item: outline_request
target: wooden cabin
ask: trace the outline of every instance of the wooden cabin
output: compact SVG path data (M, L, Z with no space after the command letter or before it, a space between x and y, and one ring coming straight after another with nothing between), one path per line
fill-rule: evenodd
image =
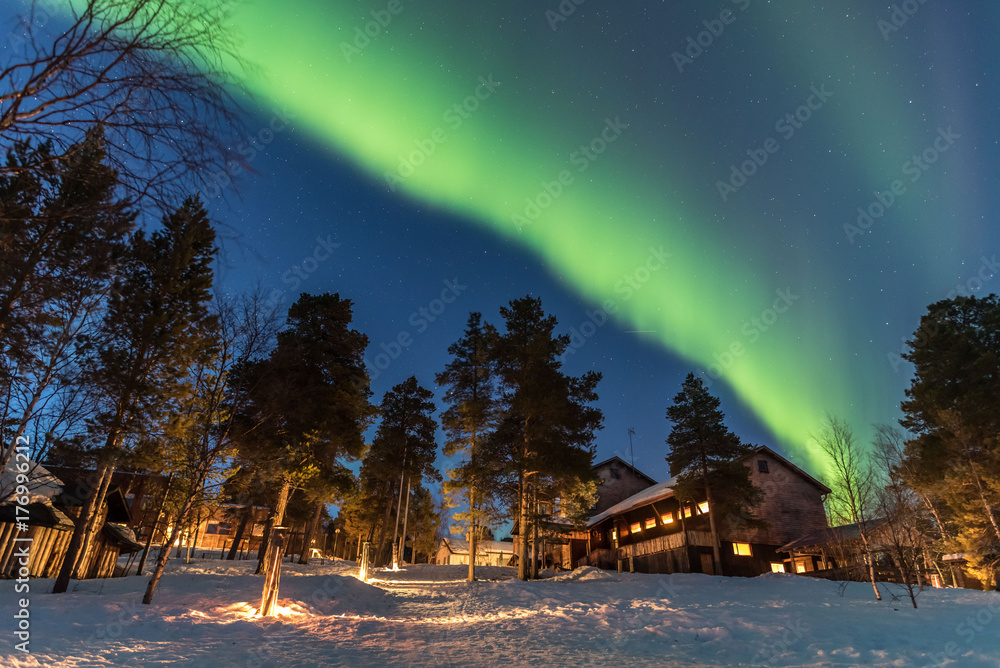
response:
M708 513L713 512L706 501L682 505L675 497L672 489L675 478L647 488L594 516L588 521L589 537L588 554L574 564L650 573L696 572L714 574L714 561ZM807 532L828 528L823 500L830 491L824 484L769 448L761 446L745 459L744 463L750 470L750 480L764 492L764 499L754 514L768 525L763 528L752 527L739 517L731 516L715 519L720 536L723 575L752 576L784 569L786 557L777 550Z
M36 467L45 476L38 488L46 493L33 495L29 504L21 509L14 503L0 504L0 577L15 578L22 574L19 548L30 544L28 576L42 578L56 577L60 570L84 501L90 490L91 478L72 474L59 477L42 467ZM111 486L98 510L99 530L86 557L83 578L101 578L114 576L119 556L140 551L143 546L136 541L128 525L131 520L130 511L121 487ZM26 532L18 523L27 527Z
M502 566L507 565L514 553L514 546L512 542L482 540L477 543L476 566ZM468 565L470 552L468 540L448 537L441 540L435 558L435 563L441 565Z

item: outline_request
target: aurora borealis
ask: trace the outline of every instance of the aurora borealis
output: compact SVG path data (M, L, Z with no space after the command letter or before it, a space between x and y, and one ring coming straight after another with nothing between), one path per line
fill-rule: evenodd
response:
M620 3L597 0L462 2L420 0L294 1L280 8L260 1L235 10L234 25L244 40L244 55L261 68L248 80L264 110L277 109L326 153L308 157L308 172L343 170L365 185L367 206L377 192L394 211L438 212L467 226L423 237L421 258L399 258L392 270L404 276L407 261L427 268L454 252L455 233L491 252L526 252L534 267L510 267L511 274L542 272L578 300L577 308L560 312L560 324L575 337L569 369L595 368L609 376L601 395L617 398L603 407L614 430L632 420L647 424L647 461L662 457L663 409L690 369L702 373L729 413L753 416L785 451L819 468L808 440L826 413L843 416L864 436L872 423L895 420L908 371L898 358L902 338L914 330L926 306L956 290L996 292L994 256L999 249L993 167L1000 164L996 138L998 52L992 35L1000 9L984 3L905 2L887 5L750 0ZM609 372L614 346L659 360L673 375L635 383ZM520 294L480 290L475 306L493 319L497 307ZM447 327L432 330L439 357L459 330L471 303ZM635 394L656 385L655 414L634 417ZM388 324L384 333L370 332L373 358L398 331ZM281 201L253 205L257 216L283 217ZM465 275L468 285L504 285L509 277ZM372 294L394 289L375 271L366 283ZM319 278L307 288L339 290L335 278ZM299 233L303 247L315 245L313 229ZM444 275L420 294L430 303ZM352 231L376 239L391 229ZM282 157L284 170L296 170L295 157ZM246 206L238 224L255 225ZM354 271L365 267L365 257L355 255ZM323 190L295 198L322 199ZM394 321L407 328L405 310Z

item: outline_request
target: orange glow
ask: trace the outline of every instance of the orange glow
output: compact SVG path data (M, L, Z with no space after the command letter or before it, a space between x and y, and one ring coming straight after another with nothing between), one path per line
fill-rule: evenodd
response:
M709 511L709 506L708 501L698 504L698 510L699 514L707 514Z
M672 513L668 513L661 516L662 523L666 525L674 522L674 518Z
M636 522L631 525L630 529L632 533L638 533L642 530L640 522Z
M752 556L751 548L750 544L746 543L733 543L733 549L735 554L739 556Z
M655 528L656 524L656 522L655 518L648 518L645 522L645 528L648 529Z

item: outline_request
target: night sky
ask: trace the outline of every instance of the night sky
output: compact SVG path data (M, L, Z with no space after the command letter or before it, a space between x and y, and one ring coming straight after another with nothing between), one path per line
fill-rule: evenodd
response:
M626 3L597 0L473 2L413 0L296 1L281 5L260 1L238 11L233 25L245 39L244 55L260 67L250 80L250 136L234 138L232 175L212 175L202 197L243 240L226 244L225 285L236 290L259 282L287 307L300 292L336 292L355 301L355 326L372 340L367 356L376 398L412 374L430 388L472 310L500 325L498 308L531 293L574 339L568 372L600 371L605 428L597 437L597 459L629 455L627 428L634 427L635 465L659 480L667 477L665 409L688 372L698 372L721 400L730 427L745 440L774 447L817 474L823 469L809 442L826 413L847 418L866 441L873 423L895 421L911 368L897 356L928 304L958 293L983 295L997 291L998 207L998 4L933 0L898 3L737 0Z

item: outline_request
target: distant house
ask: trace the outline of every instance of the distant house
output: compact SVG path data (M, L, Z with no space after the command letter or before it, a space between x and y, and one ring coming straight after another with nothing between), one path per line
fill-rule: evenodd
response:
M596 565L608 568L617 567L649 573L698 572L711 574L714 569L713 550L708 515L712 510L706 501L682 505L673 495L675 478L649 487L595 515L588 521L589 537L588 554L574 565ZM831 490L797 466L767 447L759 447L743 461L749 469L752 482L765 492L763 502L755 511L756 516L768 523L765 528L751 528L740 517L715 518L720 535L722 567L724 575L754 576L767 572L792 570L792 562L778 549L808 532L828 528L823 500Z
M502 566L507 565L514 553L514 547L512 542L484 540L477 543L476 565L485 566ZM469 545L467 540L448 537L442 539L436 554L435 563L441 565L469 565Z

